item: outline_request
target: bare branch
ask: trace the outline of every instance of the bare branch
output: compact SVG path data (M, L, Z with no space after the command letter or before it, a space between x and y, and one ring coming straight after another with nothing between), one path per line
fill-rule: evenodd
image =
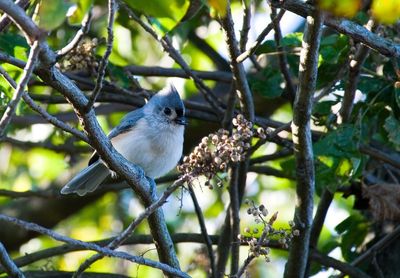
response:
M25 275L19 269L15 264L11 258L9 256L6 249L5 249L4 245L0 242L0 266L1 264L4 268L7 274L11 276L9 277L25 278Z
M5 134L5 130L14 114L16 108L24 92L26 86L30 78L36 64L38 55L40 50L40 41L35 41L32 46L29 55L27 63L22 74L21 79L16 88L15 87L15 92L4 113L0 121L0 138Z
M285 277L304 277L306 267L308 259L310 234L313 212L314 183L315 181L312 142L310 124L313 99L318 71L318 54L320 41L322 30L323 16L317 9L312 15L307 17L307 21L304 33L299 68L299 84L293 111L292 132L296 162L296 178L297 182L296 191L296 203L294 221L300 231L300 235L294 238L289 255L288 261L285 268Z
M169 196L186 181L182 178L176 181L169 187L164 191L162 196L155 202L154 202L142 213L117 237L109 243L106 247L111 249L115 249L117 248L126 241L128 237L132 234L135 229L143 220L148 218L152 214L166 202ZM81 273L86 269L92 264L105 256L102 254L96 254L89 258L82 264L74 275L74 277L78 277L80 273Z
M199 90L214 109L217 114L221 114L222 110L223 104L204 83L190 68L189 66L177 50L173 46L171 42L167 36L160 38L154 30L140 19L122 0L118 0L119 4L126 10L131 18L135 21L148 33L155 39L159 41L164 49L176 63L180 65L187 75L189 75L194 82Z
M4 31L9 25L11 23L11 19L6 15L8 14L3 14L0 18L0 32ZM22 8L25 9L29 7L29 4L30 0L17 0L15 3Z
M394 43L371 32L369 30L362 26L349 20L344 19L342 18L338 19L333 17L327 17L324 22L328 26L334 29L339 32L347 35L351 37L356 41L362 42L362 43L384 55L391 56L400 57L400 45ZM295 13L301 16L306 17L309 15L314 13L316 8L311 5L299 0L287 0L283 1L277 0L271 0L272 5L279 8L282 8Z
M151 260L138 256L134 256L122 251L115 251L110 249L106 247L101 247L98 245L93 243L85 242L67 237L48 229L34 223L27 222L16 218L0 214L0 220L12 223L26 230L33 231L41 234L46 235L58 241L64 242L76 246L80 246L87 250L92 250L104 254L104 255L119 258L130 261L136 263L145 265L159 269L171 275L179 277L191 277L180 270L163 263L158 262Z
M96 84L89 101L87 105L86 111L90 110L97 98L101 90L103 85L103 81L108 63L109 57L112 51L113 42L114 38L113 32L113 28L115 13L117 8L116 5L115 0L108 0L108 18L107 35L108 33L106 51L103 56L100 62L97 75Z
M26 14L23 8L20 7L10 0L2 0L0 3L0 10L4 11L9 17L17 26L24 34L26 38L30 45L33 45L35 41L40 41L45 34Z
M293 102L295 98L296 90L295 85L294 87L292 76L288 62L285 49L281 44L282 38L282 34L280 26L280 21L275 20L278 16L274 7L271 7L271 20L274 26L274 36L276 44L280 69L285 81L285 88L289 97L290 101Z
M195 193L191 184L188 185L188 190L190 195L192 199L196 214L199 221L201 232L202 235L206 244L209 260L211 272L210 277L214 278L216 275L215 262L215 258L212 247L212 242L207 230L205 223L204 217L200 206L197 200Z
M83 19L81 26L81 27L75 35L73 39L65 46L61 49L56 52L57 54L57 60L61 59L63 57L73 49L80 43L82 39L88 32L90 28L90 25L92 17L92 9L90 9Z
M234 29L234 25L231 13L230 5L230 1L228 1L226 16L221 20L225 35L225 39L227 44L230 60L230 64L234 77L234 83L237 91L236 92L238 96L240 102L241 108L245 115L248 120L252 122L254 121L254 106L253 99L247 79L244 68L242 63L237 63L237 57L239 56L240 52Z
M129 65L124 68L135 75L146 76L155 76L172 77L191 78L185 71L181 69L169 68L158 67L156 66L150 67L133 65ZM212 80L229 83L232 82L232 73L225 71L198 71L192 70L193 73L201 79Z
M354 104L354 100L361 72L361 69L370 52L369 48L363 44L360 44L354 57L354 59L351 59L349 63L349 74L344 94L341 108L339 112L343 123L348 122L350 119ZM370 32L374 25L373 20L369 20L367 27Z
M244 52L239 55L236 59L237 63L241 63L242 62L248 58L253 54L254 54L265 38L269 33L269 32L273 30L275 22L279 22L283 16L285 12L286 11L282 9L279 13L272 21L272 22L268 24L266 28L261 32L253 44Z
M23 91L22 96L23 100L30 106L30 108L40 114L46 121L63 130L70 133L80 139L86 142L88 142L88 140L87 136L80 131L74 128L59 120L55 117L51 115L44 109L40 106L34 102L27 92ZM10 85L12 87L17 90L17 85L16 83L0 65L0 74L4 76L7 81ZM0 141L4 141L2 138Z

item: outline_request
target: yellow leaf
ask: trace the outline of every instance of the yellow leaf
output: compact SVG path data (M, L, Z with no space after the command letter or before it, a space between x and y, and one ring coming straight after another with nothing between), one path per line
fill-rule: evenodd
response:
M319 0L318 3L320 8L340 17L350 17L348 18L354 17L360 8L361 6L361 0Z
M227 0L208 0L208 4L214 9L216 10L220 17L225 17L227 9Z
M374 0L372 4L372 13L375 18L380 22L386 24L392 24L396 22L396 21L400 19L400 0Z

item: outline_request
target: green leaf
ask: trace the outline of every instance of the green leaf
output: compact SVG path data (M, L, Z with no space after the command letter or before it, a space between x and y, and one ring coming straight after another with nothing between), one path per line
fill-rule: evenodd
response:
M340 245L342 252L343 256L346 261L351 261L357 254L356 250L364 241L366 235L368 234L369 224L365 217L358 213L354 213L351 215L336 226L335 230L341 235L341 241Z
M185 15L188 8L190 4L190 0L173 0L169 1L161 0L129 0L127 2L129 6L138 11L148 16L153 17L152 23L162 35L171 30L176 26Z
M74 1L76 4L76 8L73 12L68 18L68 22L73 25L80 25L83 19L89 10L92 4L93 4L93 0L74 0Z
M265 53L277 52L276 51L276 45L275 41L271 40L267 40L259 46L256 50L255 54L258 55Z
M71 3L64 0L41 0L39 5L38 18L38 23L39 27L49 31L56 29L59 26L65 21L67 12L72 5Z
M331 156L341 158L345 157L349 158L358 153L357 145L359 134L356 128L350 125L343 125L343 126L334 131L329 133L315 144L314 145L314 154L318 156L324 155L325 156Z
M400 127L400 122L395 118L393 114L390 115L390 116L386 118L384 126L385 130L387 131L389 140L394 144L397 150L399 150L400 148L400 131L399 133Z
M25 38L17 34L9 33L1 33L0 36L0 49L10 55L12 55L19 59L26 60L27 58L26 53L29 47L29 46L26 41Z
M281 88L281 84L283 81L281 74L278 70L268 67L255 74L249 76L249 80L250 86L253 92L257 93L267 98L274 98L278 97L283 93L283 89Z

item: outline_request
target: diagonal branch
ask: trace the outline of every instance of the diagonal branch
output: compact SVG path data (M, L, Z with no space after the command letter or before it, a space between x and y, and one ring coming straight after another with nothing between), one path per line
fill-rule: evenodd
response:
M1 264L4 268L6 272L10 277L23 278L26 276L24 275L15 264L8 254L7 251L2 243L0 241L0 266Z
M88 139L86 135L80 131L70 126L62 121L51 115L44 109L33 101L33 100L29 95L28 93L24 91L22 95L23 100L28 104L31 109L35 111L39 114L46 120L50 123L51 123L55 126L58 127L63 130L70 133L83 141L88 142ZM3 76L7 81L10 85L12 87L15 89L17 88L17 84L16 83L0 65L0 75L4 75ZM3 139L0 141L4 141Z
M138 216L121 234L110 242L106 247L111 249L115 249L117 248L126 241L136 228L143 220L148 218L152 214L166 202L169 196L185 182L184 178L180 178L164 191L162 196L155 202L150 205L152 206L147 207L145 211ZM79 277L79 274L83 272L86 269L92 264L105 256L100 253L95 255L94 255L88 259L82 264L74 275Z
M16 108L24 92L26 86L28 82L35 67L40 49L40 41L35 41L32 46L29 55L28 60L23 71L20 81L15 89L15 92L13 97L9 103L0 121L0 138L5 134L5 130L12 118L14 114Z
M304 33L299 68L299 84L294 105L293 114L292 131L296 164L296 178L297 182L296 191L296 204L294 217L294 221L300 232L300 236L294 238L285 269L284 277L304 277L306 267L308 258L310 234L313 212L314 184L315 180L312 142L310 124L313 100L313 96L315 89L318 70L318 54L322 30L323 18L323 14L316 10L312 15L307 17L307 21Z
M116 9L116 5L115 0L108 0L108 18L107 35L108 33L106 51L103 56L100 63L98 70L97 78L96 80L96 84L86 108L87 112L92 107L101 91L103 85L103 81L108 63L109 57L112 51L113 41L114 40L113 27Z
M103 254L107 256L119 258L130 261L136 263L145 265L157 268L169 274L179 277L189 277L187 274L177 269L166 264L147 259L139 256L134 256L127 253L119 251L115 251L105 247L100 247L99 245L70 238L43 227L34 223L27 222L19 219L2 214L0 214L0 220L12 223L26 230L33 231L41 234L46 235L58 241L64 242L73 245L82 247L86 250L92 250Z

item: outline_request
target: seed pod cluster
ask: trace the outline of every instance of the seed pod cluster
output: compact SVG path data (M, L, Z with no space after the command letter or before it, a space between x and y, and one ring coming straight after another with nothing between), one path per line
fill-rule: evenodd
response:
M83 40L73 49L65 55L59 63L60 69L66 71L80 71L85 70L91 73L96 73L98 68L99 64L95 56L95 51L98 44L97 38L93 38L92 40L87 39Z
M244 161L246 157L246 153L250 146L249 142L254 133L253 127L252 123L246 120L243 115L239 114L232 122L234 127L231 134L226 129L222 129L203 138L198 146L197 145L191 154L183 158L183 163L178 166L178 170L184 175L194 178L204 175L207 179L206 185L212 190L212 185L209 181L214 178L218 172L225 172L227 169L230 163L234 163ZM221 179L217 184L222 185Z
M295 229L295 225L293 221L289 221L289 229L275 229L273 226L276 220L277 220L278 212L276 212L267 220L268 211L264 205L255 205L254 201L246 199L245 204L250 207L247 210L247 214L253 216L256 224L262 224L262 228L261 235L258 235L260 231L259 228L244 227L243 234L238 234L238 239L242 242L246 242L249 247L249 256L259 257L260 256L264 256L266 262L270 262L270 257L268 256L270 252L268 245L272 239L273 240L277 241L282 247L287 249L294 236L298 236L300 233L298 229Z

